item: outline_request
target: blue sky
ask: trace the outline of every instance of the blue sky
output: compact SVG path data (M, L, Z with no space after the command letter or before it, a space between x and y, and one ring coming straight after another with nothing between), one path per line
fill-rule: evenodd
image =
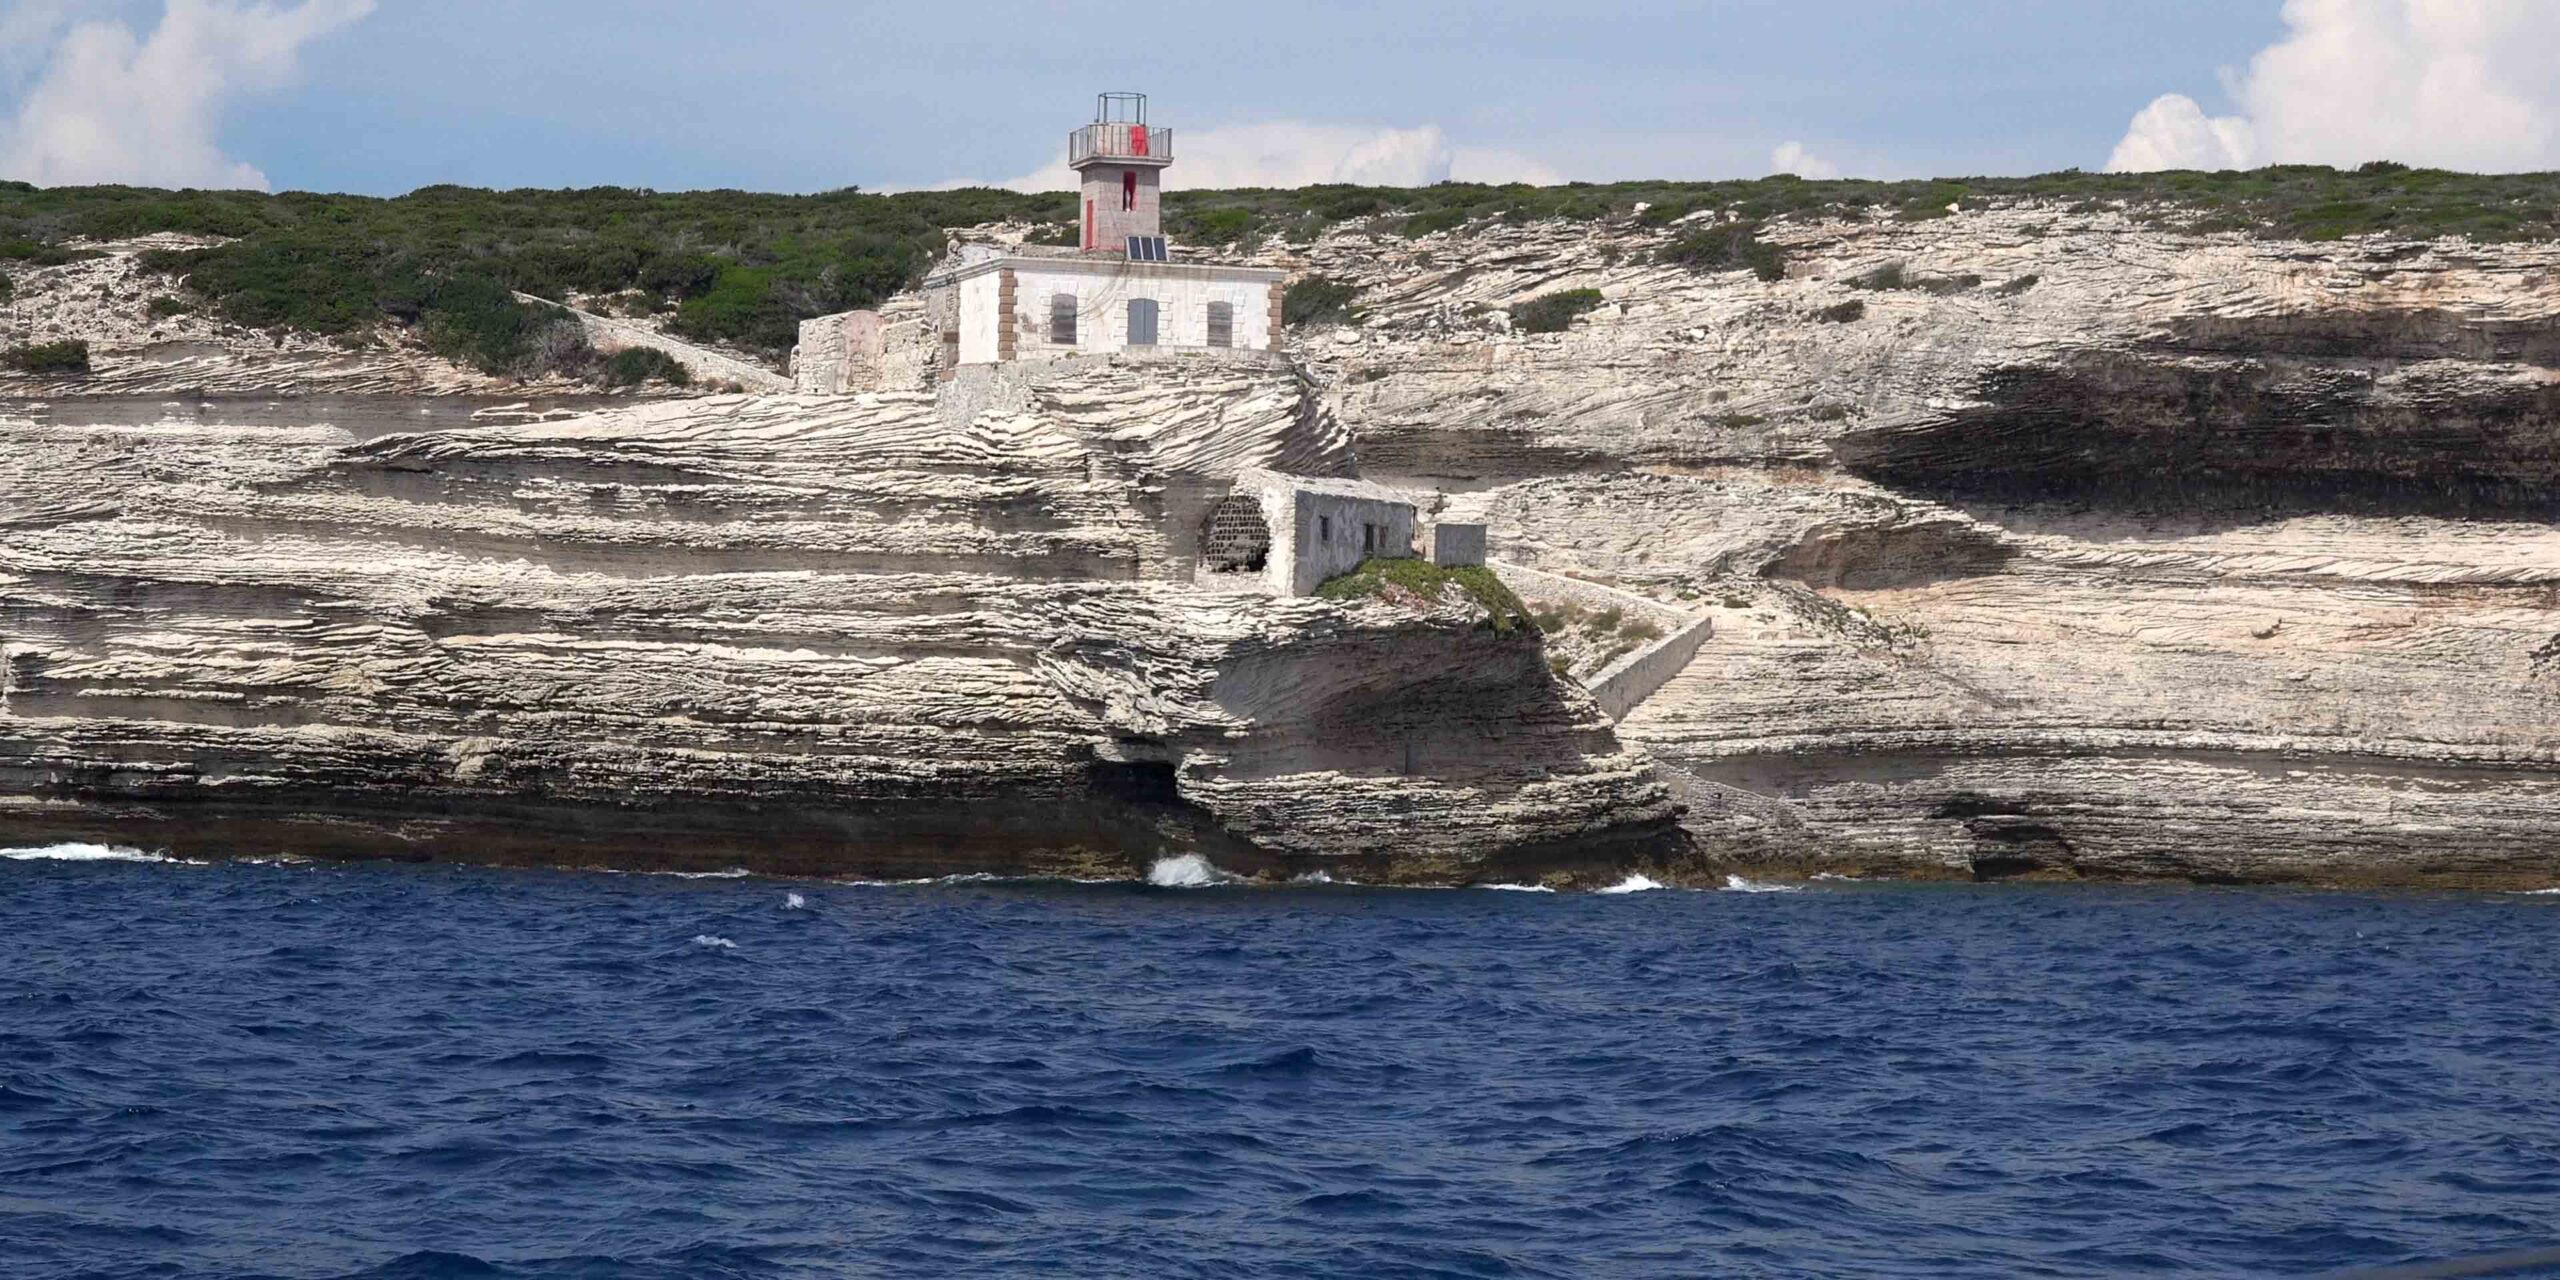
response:
M1148 91L1157 120L1189 135L1175 178L1290 181L1352 173L1368 177L1707 178L1768 173L1781 146L1794 167L1884 177L2104 168L2138 113L2165 103L2163 154L2232 137L2252 162L2283 156L2243 69L2309 23L2360 24L2390 52L2398 0L2214 0L1583 0L1579 3L1217 5L634 0L0 0L0 101L11 113L0 169L34 180L218 181L389 194L423 185L729 187L790 191L1066 178L1057 152L1100 88ZM209 64L208 89L180 69ZM1218 169L1202 146L1226 140Z

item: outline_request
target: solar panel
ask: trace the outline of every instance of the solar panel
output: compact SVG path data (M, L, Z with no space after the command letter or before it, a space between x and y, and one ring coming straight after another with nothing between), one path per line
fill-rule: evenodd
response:
M1166 239L1160 236L1141 236L1133 235L1127 237L1127 257L1132 261L1144 261L1163 262L1168 261Z

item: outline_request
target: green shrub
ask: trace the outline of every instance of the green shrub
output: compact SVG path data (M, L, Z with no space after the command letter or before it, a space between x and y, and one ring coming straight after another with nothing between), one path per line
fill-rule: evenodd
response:
M1472 212L1467 207L1454 206L1445 208L1430 210L1408 216L1397 230L1407 238L1417 238L1437 232L1457 229L1474 220Z
M72 339L40 344L16 346L0 352L0 364L27 373L85 375L92 371L88 344L83 340Z
M0 259L19 261L38 267L58 266L72 262L99 258L105 255L95 250L73 250L25 239L0 239Z
M14 299L15 287L10 278L5 274L0 274L0 303L6 303Z
M1867 307L1863 300L1854 298L1820 310L1816 316L1825 323L1847 323L1863 319Z
M1371 558L1348 573L1329 579L1315 590L1319 598L1339 600L1388 597L1395 592L1407 592L1429 601L1438 601L1447 587L1454 585L1486 611L1485 626L1498 633L1509 633L1535 624L1519 598L1491 570L1483 566L1443 567L1418 558Z
M1778 281L1786 276L1782 251L1758 239L1759 223L1747 220L1712 224L1689 229L1664 246L1660 253L1662 261L1706 272L1749 269L1762 281Z
M1982 282L1982 278L1977 274L1965 273L1946 277L1924 277L1913 282L1921 291L1938 296L1947 296L1977 288Z
M146 308L149 315L156 319L163 319L190 312L195 308L183 299L167 295L153 296L148 302Z
M605 361L602 377L604 385L615 388L634 387L653 380L679 387L692 385L692 375L686 367L666 353L656 348L635 346L618 351Z
M1358 288L1351 284L1317 275L1308 275L1288 285L1283 298L1283 324L1291 328L1318 324L1355 322L1357 316L1351 305Z
M1209 244L1220 245L1240 242L1246 239L1255 225L1255 217L1250 209L1227 207L1199 211L1188 218L1182 228L1186 238Z
M1539 296L1510 307L1512 326L1515 331L1526 333L1552 333L1566 331L1573 319L1604 305L1605 299L1598 290L1585 288L1557 292Z

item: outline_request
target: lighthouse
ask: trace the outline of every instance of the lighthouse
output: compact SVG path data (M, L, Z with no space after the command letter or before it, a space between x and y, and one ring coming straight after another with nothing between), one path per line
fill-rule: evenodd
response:
M1068 134L1067 161L1078 181L1074 247L1017 240L962 242L923 281L924 322L934 342L929 365L941 381L954 381L969 367L1106 357L1138 363L1157 358L1270 361L1281 339L1285 273L1279 269L1173 258L1163 231L1160 178L1174 158L1172 133L1148 121L1146 96L1134 93L1098 94L1092 120ZM810 380L823 387L855 386L867 375L851 371L882 341L863 339L878 326L850 320L821 328L812 351L844 349Z
M1097 95L1094 121L1068 134L1068 165L1080 178L1082 252L1117 252L1134 261L1165 261L1160 212L1161 174L1173 161L1172 133L1148 123L1146 96L1138 93L1108 92Z

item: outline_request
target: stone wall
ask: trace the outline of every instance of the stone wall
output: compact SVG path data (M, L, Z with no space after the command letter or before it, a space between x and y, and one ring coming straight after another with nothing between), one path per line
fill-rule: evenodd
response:
M1699 617L1672 633L1603 670L1587 685L1595 700L1613 721L1622 718L1682 672L1714 633L1713 617Z

